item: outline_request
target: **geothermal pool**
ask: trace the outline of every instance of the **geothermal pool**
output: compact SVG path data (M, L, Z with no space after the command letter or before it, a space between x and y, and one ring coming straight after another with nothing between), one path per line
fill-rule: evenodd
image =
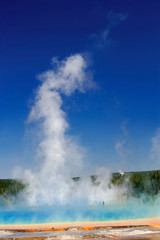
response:
M158 203L144 203L138 200L134 201L133 200L121 204L95 205L88 205L84 203L73 203L66 205L60 205L35 207L19 206L0 208L0 238L11 240L11 239L20 240L24 239L29 240L35 239L40 240L54 239L59 240L70 239L114 239L118 240L127 239L160 240L160 219L158 219L160 212Z
M76 222L87 222L106 221L119 220L138 219L158 217L160 216L160 211L158 203L149 203L145 204L138 201L132 201L124 204L102 205L98 205L76 204L74 203L66 205L43 206L35 207L20 206L10 207L0 207L0 225L7 224L37 224L41 223Z

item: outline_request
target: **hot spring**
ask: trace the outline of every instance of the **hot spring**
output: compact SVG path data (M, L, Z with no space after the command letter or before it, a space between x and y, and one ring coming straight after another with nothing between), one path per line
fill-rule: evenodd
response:
M137 200L135 201L132 200L125 203L121 204L97 205L89 205L83 202L79 203L72 203L65 205L44 206L36 207L23 206L22 204L18 206L6 207L0 207L0 225L7 224L30 224L49 223L53 223L76 222L92 222L101 221L124 220L139 219L148 218L159 217L160 211L158 211L159 207L158 203L152 203L145 204Z
M72 176L81 176L80 172L85 170L84 158L83 154L85 151L78 143L74 137L69 134L69 124L62 106L65 98L74 94L85 93L87 89L95 87L90 71L88 71L88 62L83 54L75 54L61 61L53 59L52 64L53 68L39 75L40 83L36 90L30 113L27 122L31 124L36 137L36 151L38 159L38 163L35 169L24 169L19 167L14 170L13 178L24 179L28 186L20 198L13 203L4 205L0 207L0 224L18 224L41 223L67 222L102 221L147 218L159 216L159 206L157 201L145 203L140 199L125 197L128 191L125 184L118 187L110 183L111 175L106 168L100 168L95 174L99 176L93 185L88 178L75 183L71 180Z

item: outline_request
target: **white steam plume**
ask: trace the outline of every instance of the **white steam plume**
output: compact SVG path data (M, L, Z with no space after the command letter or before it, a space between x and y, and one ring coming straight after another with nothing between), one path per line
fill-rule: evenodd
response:
M43 83L38 88L36 92L35 100L28 118L28 122L30 123L35 121L39 123L39 128L41 139L38 148L38 155L43 160L41 165L39 171L35 173L30 170L26 170L21 172L23 178L30 182L29 183L28 198L31 204L51 204L56 201L65 202L66 197L69 193L70 187L69 181L71 174L71 168L74 168L74 174L76 174L76 170L80 168L82 164L82 148L77 145L73 138L67 135L66 132L69 126L67 122L65 113L62 109L63 100L62 99L61 94L69 96L76 91L85 92L86 88L90 88L94 85L86 70L87 68L87 62L83 56L79 54L75 54L60 62L56 62L55 69L49 70L38 76L39 80ZM53 63L55 64L55 59L53 59Z
M152 143L151 149L150 158L152 162L152 166L153 166L158 169L160 169L160 128L158 128L155 134L151 139L151 143Z
M75 183L71 178L71 176L76 175L76 170L80 168L82 164L82 148L75 142L73 138L66 133L69 126L66 120L66 115L62 108L63 101L61 96L65 95L70 96L76 91L85 92L85 90L94 86L94 84L89 75L87 69L87 62L83 55L75 54L60 62L56 60L56 64L54 69L45 72L39 76L41 83L36 92L35 100L28 118L28 122L38 122L41 139L38 148L39 157L43 160L38 171L34 172L31 170L26 170L21 173L24 178L29 181L29 185L26 196L31 205L39 205L46 204L51 205L55 203L65 204L70 198L75 199L75 197L79 199L87 199L87 201L94 202L107 201L107 199L114 200L120 192L116 187L110 188L109 185L111 175L107 171L107 175L104 173L100 175L106 175L103 179L97 179L101 184L94 186L89 178ZM55 64L55 59L53 59L53 63Z

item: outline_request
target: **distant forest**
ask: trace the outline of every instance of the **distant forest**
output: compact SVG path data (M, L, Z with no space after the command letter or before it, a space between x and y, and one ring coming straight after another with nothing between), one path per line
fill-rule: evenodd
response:
M150 171L132 172L118 173L113 173L112 176L110 184L110 188L112 185L112 184L116 186L121 186L126 185L124 186L128 187L129 192L128 192L130 196L138 198L144 198L144 201L150 200L156 197L160 192L160 170L154 170ZM93 176L95 175L91 176L92 182L97 184L97 180L98 176ZM81 179L78 176L77 178L73 178L73 180L77 181Z
M115 185L120 185L126 182L126 184L130 187L132 194L132 196L137 197L141 197L142 195L146 195L154 197L160 193L160 170L153 170L155 171L150 171L134 172L130 172L124 173L124 175L119 174L121 173L115 173L113 174L112 183Z
M160 170L155 170L153 171L131 172L127 172L123 174L121 173L113 173L109 187L113 185L118 186L126 185L130 191L131 196L138 198L140 198L143 196L148 196L148 199L153 198L155 198L160 192ZM5 179L0 179L0 204L8 203L6 202L10 200L8 199L14 199L26 188L26 184L21 180ZM92 179L93 184L98 184L97 182L98 176L91 176L91 181ZM80 179L80 177L76 177L72 180L78 182Z

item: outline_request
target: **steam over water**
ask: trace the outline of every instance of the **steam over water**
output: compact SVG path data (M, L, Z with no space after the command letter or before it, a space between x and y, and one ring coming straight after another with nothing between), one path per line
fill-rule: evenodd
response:
M93 185L90 178L84 178L76 184L70 177L78 175L79 170L84 168L83 159L83 149L78 145L73 137L67 134L67 132L69 125L66 119L66 115L63 109L63 97L64 95L68 97L77 92L84 93L90 88L94 87L95 84L92 80L91 75L88 71L88 63L84 56L79 54L71 56L60 62L57 60L53 59L53 69L47 71L40 75L39 74L40 85L36 91L34 102L28 118L28 123L35 122L39 132L40 140L37 149L39 158L41 163L37 172L34 172L30 169L22 170L21 177L27 181L29 185L27 190L26 197L28 204L32 206L42 205L67 204L73 201L84 201L92 204L102 202L112 202L124 195L125 189L117 189L115 186L109 187L110 178L111 176L108 170L101 168L97 173L100 177L96 181L101 183L98 185Z
M129 191L125 186L117 187L111 184L111 175L107 169L101 168L95 173L98 177L93 185L90 177L84 177L77 182L72 180L72 176L79 176L80 170L82 171L85 167L83 160L83 151L82 147L78 145L74 137L68 134L69 124L66 119L66 114L63 109L63 96L69 97L76 92L85 93L89 88L93 88L96 84L92 81L91 74L88 70L88 63L86 58L80 54L75 54L61 61L54 58L52 64L53 68L39 75L40 84L36 91L34 102L27 121L32 124L38 129L39 143L37 147L39 161L39 165L36 172L31 169L23 169L16 171L14 177L24 179L28 186L20 198L17 205L13 205L9 208L5 208L1 209L0 224L23 223L57 222L74 221L97 221L125 219L143 218L147 217L158 216L157 210L157 204L153 205L148 204L147 208L142 202L137 203L134 199L126 200Z

